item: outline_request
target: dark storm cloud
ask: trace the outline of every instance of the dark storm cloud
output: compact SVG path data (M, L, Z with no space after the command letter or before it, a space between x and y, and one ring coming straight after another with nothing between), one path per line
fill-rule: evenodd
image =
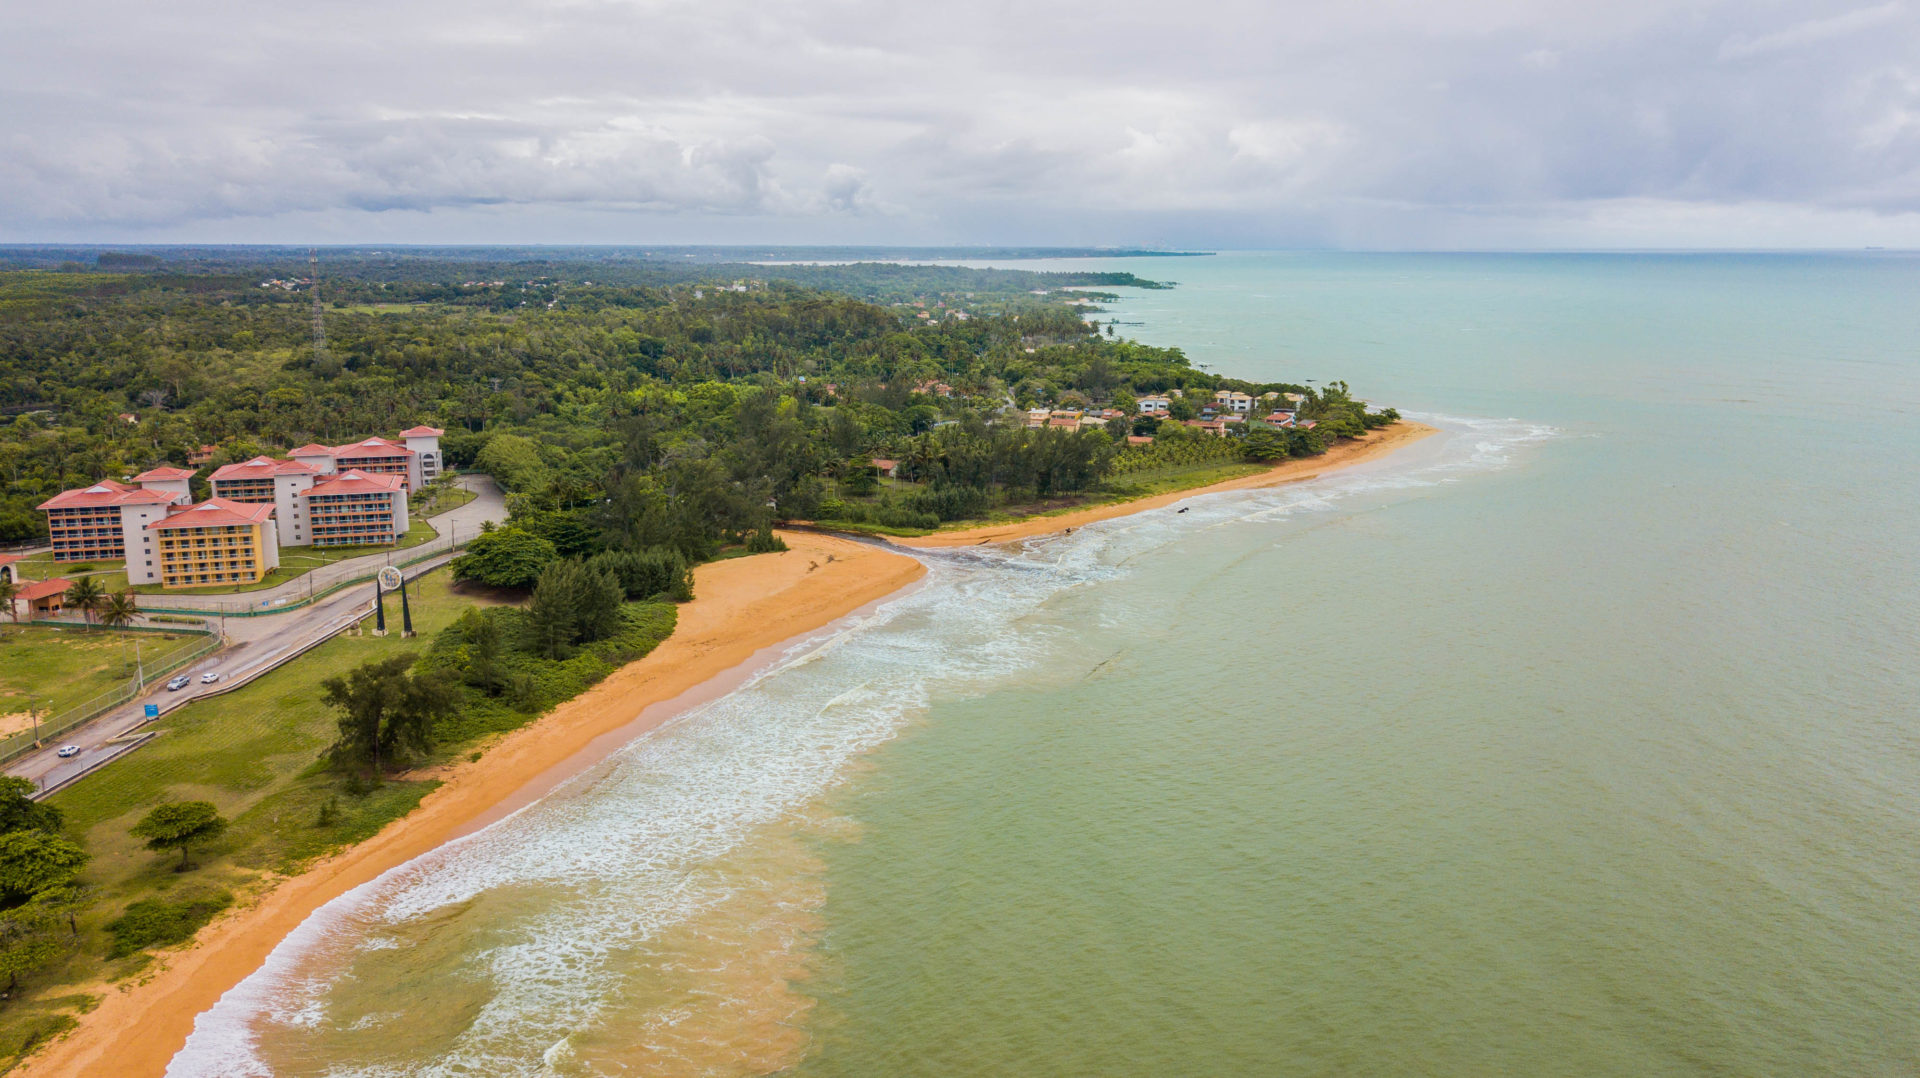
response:
M786 239L1092 242L1431 244L1920 242L1920 19L1904 4L1490 0L1317 5L1205 0L1181 5L960 2L933 7L862 0L769 4L765 0L339 3L290 7L198 0L169 5L98 0L19 11L0 45L0 238L189 237L299 239L319 228L370 239Z

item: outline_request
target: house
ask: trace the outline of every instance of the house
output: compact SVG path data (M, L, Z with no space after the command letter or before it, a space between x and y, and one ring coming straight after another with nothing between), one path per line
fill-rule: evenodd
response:
M1150 396L1141 398L1136 402L1140 414L1165 416L1170 410L1170 398L1165 396Z
M1185 426L1199 429L1205 433L1217 436L1226 436L1225 421L1218 419L1212 419L1202 420L1196 419L1183 421Z
M187 459L189 465L197 467L210 463L218 451L218 446L202 444L197 450L190 452Z
M1294 427L1296 422L1296 415L1292 412L1283 411L1274 413L1264 418L1261 422L1274 429L1288 429Z
M1254 401L1253 397L1243 392L1227 390L1218 390L1213 395L1214 405L1218 410L1245 415L1251 411Z
M174 511L145 526L149 537L142 545L157 554L158 566L138 565L130 555L127 565L128 580L134 583L160 582L165 589L240 583L256 583L278 567L278 546L272 521L275 505L268 503L240 503L216 497L190 507L174 507Z
M28 619L46 616L57 616L62 613L65 593L71 585L71 581L63 578L55 578L44 581L24 583L17 592L14 600L16 608L24 607Z
M1075 410L1054 410L1049 413L1046 425L1050 428L1077 431L1081 428L1084 416L1082 412Z
M1153 436L1129 435L1126 440L1128 446L1141 446L1153 444L1154 440Z
M872 458L870 463L879 473L889 478L898 478L898 462L890 459L878 458Z
M1033 408L1026 411L1026 427L1031 428L1037 428L1046 426L1051 416L1051 412L1044 408Z
M930 381L919 384L914 388L914 392L927 395L949 398L954 397L954 391L951 386L942 382Z
M137 425L139 421L137 415L130 413L120 413L117 418L123 423L127 425Z

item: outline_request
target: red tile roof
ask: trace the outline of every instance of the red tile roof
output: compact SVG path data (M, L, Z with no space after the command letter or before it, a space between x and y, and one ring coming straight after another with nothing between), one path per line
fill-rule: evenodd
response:
M401 437L437 437L446 433L443 429L422 425L399 432Z
M893 460L880 458L871 458L871 465L877 469L882 470L892 470L897 466L897 462Z
M182 479L189 479L196 473L193 469L168 466L163 465L143 472L134 477L134 482L139 483L158 481L172 481Z
M30 602L53 595L63 593L71 586L71 581L63 578L56 578L45 581L28 583L21 586L16 593L16 600Z
M368 438L358 443L334 447L333 452L337 458L355 458L385 456L409 456L416 455L414 451L396 443L380 438Z
M315 443L310 443L291 451L290 456L296 457L321 455L332 456L334 451L331 447L326 446Z
M42 510L61 508L82 508L112 506L127 504L164 504L179 496L172 492L145 490L108 480L103 480L89 487L62 492L37 507Z
M279 460L262 455L243 462L228 464L214 471L210 477L210 481L252 479L265 479L284 474L306 475L321 474L314 467L297 461Z
M276 507L270 503L239 503L221 498L212 498L146 525L148 530L161 529L191 528L258 524L269 518Z
M403 481L399 476L370 474L357 470L349 470L334 478L318 483L306 492L307 497L380 491L390 492L401 489Z

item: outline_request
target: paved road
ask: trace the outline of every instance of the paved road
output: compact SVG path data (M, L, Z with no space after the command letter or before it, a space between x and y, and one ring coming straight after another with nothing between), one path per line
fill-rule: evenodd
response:
M237 612L270 609L317 594L335 583L364 576L393 561L449 549L478 533L483 521L503 522L507 516L503 493L490 477L483 475L461 476L456 482L477 494L471 502L428 519L438 534L435 539L412 548L388 550L323 566L273 588L230 595L144 594L138 599L142 608ZM299 548L287 548L286 556L293 556ZM228 623L230 632L237 622Z
M302 651L340 633L372 611L371 585L347 588L314 604L283 613L256 617L223 619L226 646L173 673L191 677L189 687L176 691L166 690L163 679L153 681L146 693L5 766L6 773L32 779L41 791L53 790L135 748L145 722L144 705L157 704L163 715L200 697L232 689L284 663ZM407 569L408 578L450 562L454 553L446 553ZM58 758L57 748L70 744L79 746L82 751L70 758ZM398 632L398 607L389 602L389 628ZM217 670L222 678L212 686L200 683L202 674Z

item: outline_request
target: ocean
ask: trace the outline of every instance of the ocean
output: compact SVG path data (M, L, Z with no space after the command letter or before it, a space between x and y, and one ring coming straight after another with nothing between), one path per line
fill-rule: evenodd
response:
M790 654L742 687L634 743L523 811L331 903L205 1016L170 1075L794 1075L800 1078L1041 1075L1913 1075L1920 1062L1920 258L1903 255L1389 255L1280 253L1091 263L1180 283L1111 304L1117 331L1246 379L1339 380L1444 432L1384 459L1284 489L1214 495L1009 549L928 551L925 583Z

